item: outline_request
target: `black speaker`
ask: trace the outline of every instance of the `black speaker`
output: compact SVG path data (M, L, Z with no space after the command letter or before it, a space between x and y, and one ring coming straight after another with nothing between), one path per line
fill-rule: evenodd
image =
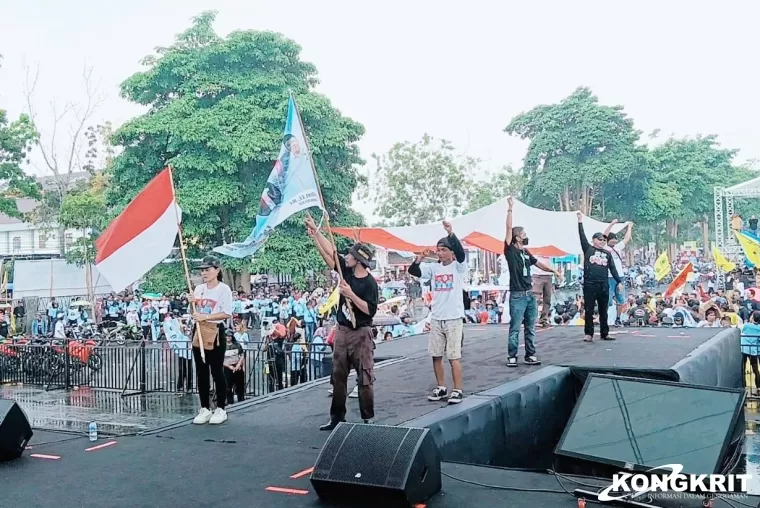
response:
M403 427L342 423L333 430L321 451L311 476L311 482L318 496L323 500L343 502L348 501L364 506L408 507L425 501L441 490L441 455L428 429Z
M26 445L32 437L33 432L24 411L13 400L0 399L0 461L6 461L19 458L25 449Z

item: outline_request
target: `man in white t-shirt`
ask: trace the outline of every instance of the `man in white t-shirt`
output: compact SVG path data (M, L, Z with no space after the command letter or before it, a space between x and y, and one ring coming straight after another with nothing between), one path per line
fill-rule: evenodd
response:
M463 280L467 273L466 255L464 249L454 233L450 222L444 221L443 225L448 235L438 241L436 251L439 263L423 263L424 254L418 256L407 272L411 275L430 280L432 297L430 319L429 352L432 358L437 386L428 397L428 401L439 401L445 399L451 404L462 402L462 375L460 362L463 336L464 305L463 298ZM453 381L453 390L449 395L445 383L445 377L442 359L445 354L450 363Z
M622 277L624 273L623 252L626 246L631 241L633 222L626 222L627 230L623 240L619 242L616 234L611 232L612 227L619 222L615 218L610 224L604 234L607 241L606 249L611 253L612 257L617 273ZM619 286L612 276L611 271L608 277L609 291L609 298L608 307L616 305L616 324L620 324L619 317L625 309L625 285Z

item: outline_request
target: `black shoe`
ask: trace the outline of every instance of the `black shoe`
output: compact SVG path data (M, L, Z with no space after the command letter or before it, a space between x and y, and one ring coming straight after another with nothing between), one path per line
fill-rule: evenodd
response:
M541 361L534 355L530 356L528 356L524 358L524 363L527 365L540 365Z
M374 424L374 421L371 419L366 419L362 421L364 422L362 423L367 424Z
M611 336L604 336L606 337L601 337L603 341L604 340L611 341L616 340L615 337Z
M517 358L515 357L509 357L507 360L507 367L517 367L518 365Z
M321 431L331 431L335 429L338 425L339 423L344 422L345 422L345 420L341 420L341 422L337 422L331 421L328 423L319 427L320 432Z

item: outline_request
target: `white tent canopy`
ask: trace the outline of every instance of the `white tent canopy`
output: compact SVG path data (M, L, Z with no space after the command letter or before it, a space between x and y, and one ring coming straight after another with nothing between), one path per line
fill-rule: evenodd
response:
M580 245L576 212L557 212L530 207L519 201L514 199L513 218L513 226L519 226L524 228L529 238L529 245L535 248L554 247L566 253L575 254L580 252ZM506 229L507 197L470 213L451 220L454 231L460 239L471 245L497 253L502 253ZM385 248L408 251L417 251L435 246L438 240L446 234L439 222L412 226L376 228L333 228L334 232ZM594 232L603 232L610 225L584 216L583 221L584 229L589 241ZM623 224L616 224L611 230L616 233L623 228Z
M58 297L81 296L87 295L86 277L84 268L69 264L64 259L48 259L46 260L15 260L14 265L13 292L14 298L35 297ZM92 278L94 294L98 295L111 293L112 289L103 276L93 266L92 271Z

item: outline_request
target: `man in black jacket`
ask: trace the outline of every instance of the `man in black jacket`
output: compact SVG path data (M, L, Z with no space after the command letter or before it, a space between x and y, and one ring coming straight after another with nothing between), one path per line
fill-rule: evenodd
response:
M584 262L583 289L585 312L584 323L584 341L593 342L594 328L593 318L595 303L599 307L600 335L603 340L614 340L609 334L608 314L609 294L608 274L612 276L622 290L622 283L611 254L605 247L604 235L600 232L594 233L591 244L587 241L582 222L583 216L581 212L577 213L579 233Z

